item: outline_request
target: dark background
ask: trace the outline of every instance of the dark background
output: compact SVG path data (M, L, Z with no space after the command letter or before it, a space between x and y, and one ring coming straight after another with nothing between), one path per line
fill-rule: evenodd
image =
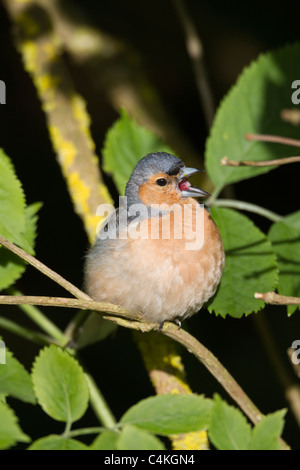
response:
M28 203L43 201L39 217L36 257L80 287L82 283L82 265L88 242L80 220L75 214L49 140L45 119L31 79L24 70L19 56L14 47L10 22L0 2L0 79L5 81L7 88L7 104L0 107L0 145L13 160L18 176L23 184ZM199 153L203 154L207 133L190 62L186 52L182 30L171 1L153 0L149 2L113 0L108 2L74 0L80 7L94 26L130 44L140 57L141 65L170 113L174 117ZM260 53L299 39L299 16L279 4L257 1L230 4L219 1L206 1L188 0L186 4L203 41L209 78L216 103L220 101L246 65ZM299 312L287 320L284 308L268 306L264 313L237 320L230 318L222 319L203 311L189 320L186 327L210 349L228 369L264 414L286 407L284 393L261 338L262 319L266 321L275 341L275 349L292 377L292 371L287 359L286 350L299 335ZM117 418L130 406L154 392L130 331L120 329L111 338L83 350L82 356ZM286 214L299 209L299 179L296 172L285 166L264 176L235 185L236 198L260 204L279 213ZM74 79L77 89L85 97L92 120L92 133L100 156L105 134L118 115L104 97L95 96L79 74ZM12 400L24 431L34 438L40 437L41 428L45 433L62 432L62 426L33 407ZM228 397L203 367L184 350L183 356L192 390L210 396L216 391L230 402ZM30 267L16 286L27 295L65 296L63 290ZM29 370L38 347L1 330L6 343ZM299 429L289 411L283 437L295 448L299 448ZM72 314L70 310L48 308L45 312L61 327L67 326ZM1 307L0 312L30 327L30 323L15 307ZM81 424L97 423L91 412L87 414ZM254 217L255 222L265 231L269 225L259 217Z

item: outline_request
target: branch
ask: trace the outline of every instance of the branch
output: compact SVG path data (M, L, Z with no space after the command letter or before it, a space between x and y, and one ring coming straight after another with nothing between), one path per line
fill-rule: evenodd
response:
M20 248L0 235L0 245L2 245L30 264L38 270L58 284L76 297L83 300L91 300L91 298L86 294L68 281L54 271L49 268L37 259Z
M238 405L248 418L255 424L259 422L264 416L245 393L228 371L210 351L199 341L183 329L178 329L178 326L167 321L160 332L165 335L171 338L182 345L198 359L208 370L223 387L229 395ZM77 308L86 309L90 307L95 311L98 311L105 319L113 321L121 326L144 332L150 332L159 328L159 324L140 321L138 318L131 318L126 312L116 305L76 299L26 296L0 296L0 304L29 304L49 306ZM283 448L288 448L287 444L282 441Z
M300 305L300 297L296 297L280 295L274 292L268 292L266 293L255 293L254 296L256 299L260 299L266 302L271 304L282 305Z
M93 310L99 312L105 312L112 315L118 315L118 316L127 318L130 316L125 311L118 306L113 304L96 302L92 300L78 299L59 297L33 296L20 296L0 295L0 304L11 305L29 305L50 306L54 307L77 308L85 310ZM134 320L142 320L138 317L130 317Z
M63 307L97 311L102 314L103 318L114 322L121 326L144 332L148 332L159 328L159 324L143 322L141 317L130 317L128 313L120 307L113 304L96 302L92 300L84 293L56 273L45 266L35 258L1 236L0 237L0 243L22 258L29 262L35 267L68 290L72 293L76 292L82 298L63 298L32 296L0 296L0 304L13 305L37 305ZM210 372L223 387L254 424L261 420L263 416L261 413L229 373L213 354L203 345L187 332L170 323L165 323L162 329L162 333L180 343L198 359Z
M246 139L251 141L252 140L265 142L276 143L280 143L280 144L293 146L300 147L300 140L278 136L273 135L257 134L248 133L245 136Z
M59 164L64 177L76 212L83 222L90 241L94 239L96 228L101 219L96 213L98 205L102 203L113 203L104 182L100 170L98 157L95 152L95 145L90 134L90 118L86 110L86 104L82 97L76 92L62 55L61 42L52 25L51 18L42 2L34 0L27 0L23 2L5 0L4 3L14 27L14 38L24 63L24 67L30 75L36 88L45 115L50 138Z
M184 4L184 0L173 0L174 6L177 11L178 17L181 22L183 30L184 30L186 46L188 53L194 69L196 83L202 104L208 129L212 125L215 112L215 107L213 101L212 92L208 80L204 60L203 46L193 22Z
M261 420L263 416L224 367L210 351L191 335L182 329L178 329L178 326L166 321L162 329L162 333L180 343L198 359L211 373L237 403L254 424ZM12 305L25 304L62 307L89 309L99 312L104 318L115 322L122 326L144 332L148 332L159 328L159 324L140 321L140 319L130 317L126 312L116 305L100 303L99 302L67 298L44 297L32 296L0 296L0 304Z
M277 159L264 161L240 161L228 160L228 157L224 156L220 161L221 165L226 166L233 166L238 167L242 166L255 167L261 167L274 166L294 163L299 162L300 162L300 156L295 156Z

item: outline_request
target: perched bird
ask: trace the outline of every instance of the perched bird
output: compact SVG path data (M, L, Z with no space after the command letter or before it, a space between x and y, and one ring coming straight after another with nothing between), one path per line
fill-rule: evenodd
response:
M133 314L139 314L147 321L159 323L162 328L164 321L175 321L180 327L181 321L198 311L202 306L215 292L220 281L225 262L223 243L218 229L207 209L196 201L195 197L208 197L208 193L190 185L187 178L200 170L186 167L182 160L167 153L161 152L147 155L138 162L127 184L125 193L127 206L122 205L110 216L98 235L97 241L87 255L85 266L85 287L88 294L95 300L117 304Z

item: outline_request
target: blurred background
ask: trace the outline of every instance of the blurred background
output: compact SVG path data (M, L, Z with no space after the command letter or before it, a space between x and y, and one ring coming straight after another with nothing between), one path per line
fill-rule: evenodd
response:
M201 164L208 131L196 86L193 69L186 50L181 19L172 0L146 2L117 0L102 2L95 0L47 1L54 4L57 15L73 26L70 30L62 28L71 47L73 30L83 27L93 28L103 37L102 65L90 63L81 56L64 51L64 59L76 88L86 101L91 120L91 132L100 158L106 132L118 117L117 100L109 84L117 80L132 81L134 87L153 87L161 108L157 109L154 100L147 113L133 106L132 115L147 125L163 116L169 146L187 150L181 157L186 161L197 158ZM74 212L67 189L54 155L41 105L31 78L25 71L13 40L13 26L4 4L0 3L0 79L6 82L6 105L0 106L0 145L13 161L19 178L23 184L28 204L39 200L44 204L39 214L36 257L78 286L82 287L82 269L84 257L89 244L80 219ZM207 76L216 108L244 68L261 53L299 39L299 16L277 3L255 1L230 4L215 0L206 1L188 0L185 4L203 44ZM272 335L276 354L289 375L294 376L285 351L299 335L299 311L287 320L284 308L268 306L264 312L237 320L230 318L222 319L203 311L189 320L186 327L210 349L228 369L264 414L286 407L284 392L272 359L262 338ZM130 406L154 392L130 331L119 329L113 336L82 351L82 356L117 418ZM274 172L235 185L235 197L255 203L285 215L299 209L299 179L295 170L295 179L291 181L291 172L284 166ZM231 402L214 379L188 353L182 351L192 391L210 396L216 391ZM65 292L30 266L16 286L26 295L64 296ZM31 407L15 401L14 406L22 424L26 415L31 418L22 429L34 438L40 437L39 428L47 425L48 432L61 432L60 425ZM6 332L1 332L10 348L29 369L39 348ZM283 438L294 448L299 448L300 430L289 412ZM69 310L49 308L46 312L61 328L68 324L73 313ZM1 313L31 326L16 307L0 307ZM260 218L252 218L265 232L269 224ZM104 179L113 194L117 194L108 174ZM176 141L172 139L172 129L180 130ZM84 419L96 420L90 412Z

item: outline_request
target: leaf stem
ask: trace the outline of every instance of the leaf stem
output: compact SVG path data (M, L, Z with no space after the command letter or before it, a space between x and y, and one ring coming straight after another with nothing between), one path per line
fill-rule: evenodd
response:
M36 307L32 305L25 305L19 304L19 307L26 313L29 318L33 321L46 333L55 340L59 345L64 346L68 340L67 336L50 320ZM20 291L13 289L9 289L9 292L14 296L22 296L22 293Z
M0 327L20 336L28 340L33 341L41 345L47 345L53 342L50 337L47 336L40 333L24 327L4 317L0 317Z
M75 437L83 435L95 434L99 434L100 433L108 430L108 428L104 427L89 427L87 428L82 428L73 430L68 433L68 437ZM114 432L113 430L109 429L110 431Z
M216 199L212 205L218 207L224 207L233 208L250 212L258 214L274 222L280 222L284 217L280 215L262 207L254 204L243 201L234 200L228 199Z
M99 420L105 427L109 428L113 428L116 424L116 420L107 404L107 403L99 389L96 384L93 378L90 374L86 372L85 375L89 386L90 392L90 399L92 407L95 413Z
M223 185L219 185L221 186L217 186L213 191L212 194L207 202L207 205L212 206L210 205L214 205L214 204L223 188Z

